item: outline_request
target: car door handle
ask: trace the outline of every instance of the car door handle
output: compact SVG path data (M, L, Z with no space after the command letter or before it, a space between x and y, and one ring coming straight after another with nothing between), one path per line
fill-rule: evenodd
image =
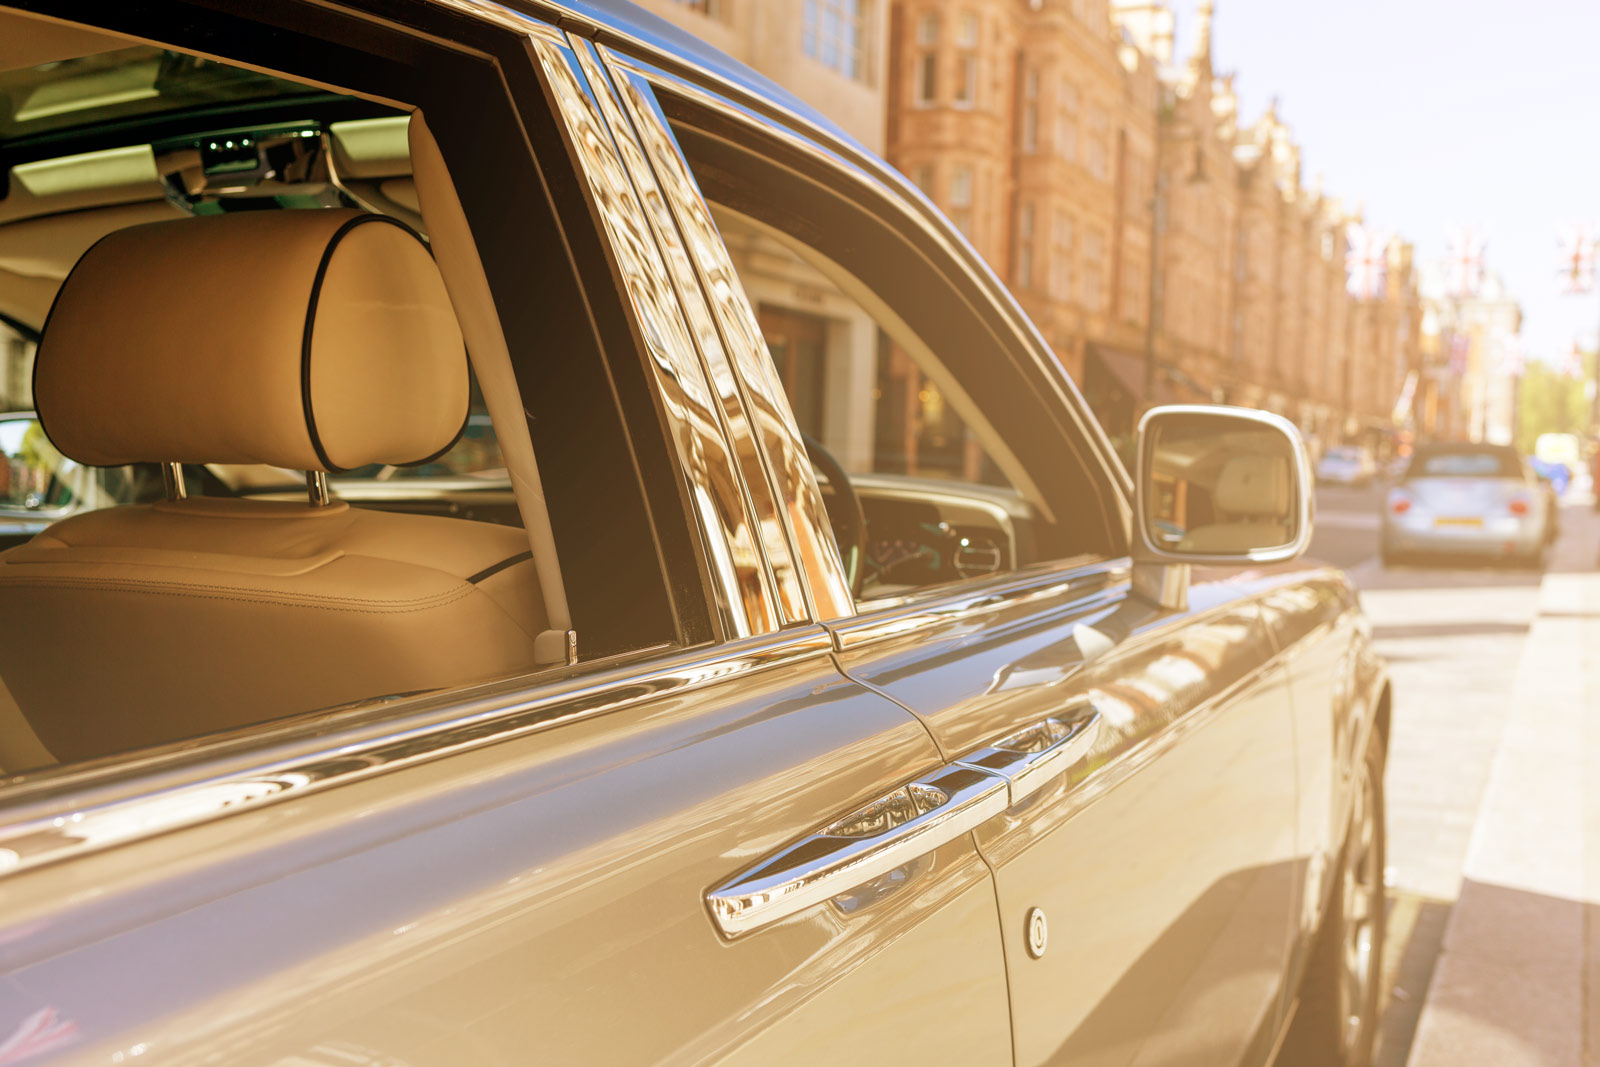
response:
M725 936L736 936L797 913L906 864L963 835L1009 807L1007 780L1003 775L956 762L878 798L710 891L706 898L714 921Z
M1009 792L1008 807L1014 806L1052 782L1081 761L1091 749L1099 733L1102 715L1090 700L1085 699L1071 705L1058 715L1051 716L960 758L956 763L999 774L1007 780Z
M725 936L733 937L785 918L904 865L957 838L1047 785L1088 754L1099 728L1100 714L1086 701L1014 733L943 768L876 799L708 892L706 899L713 919Z

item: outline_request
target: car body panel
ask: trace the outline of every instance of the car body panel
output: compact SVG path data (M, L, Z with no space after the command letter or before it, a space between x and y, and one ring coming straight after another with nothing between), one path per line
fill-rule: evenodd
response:
M1104 724L1094 750L1053 789L1030 798L976 831L980 849L996 874L1009 970L1018 1063L1258 1063L1275 1035L1283 1006L1283 978L1295 927L1295 763L1286 674L1275 664L1250 579L1231 574L1193 587L1189 612L1173 614L1131 595L1125 570L1087 567L1069 581L997 603L880 621L868 616L837 628L844 671L917 711L953 759L1084 698L1101 711ZM1036 960L1027 953L1025 914L1042 907L1051 925L1050 952Z

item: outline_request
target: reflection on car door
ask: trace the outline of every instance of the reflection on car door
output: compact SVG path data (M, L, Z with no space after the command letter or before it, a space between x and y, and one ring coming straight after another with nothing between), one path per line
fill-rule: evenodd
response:
M1276 1030L1292 921L1295 778L1293 739L1283 684L1257 607L1237 579L1196 584L1187 613L1165 613L1129 594L1125 572L1098 565L1006 593L986 590L944 604L860 618L837 628L846 672L890 695L922 716L948 757L958 759L1045 718L1099 712L1101 730L1092 751L1050 786L977 831L980 850L995 871L1011 993L1017 1063L1224 1065L1263 1062ZM1028 942L1031 909L1042 909L1049 934L1044 952L1035 959Z
M709 884L941 761L922 727L901 709L837 675L820 628L751 644L660 658L657 662L501 696L310 739L268 776L247 767L199 787L133 801L120 814L136 820L140 803L193 806L280 780L291 802L6 877L0 926L1 1024L46 1011L76 1029L75 1062L118 1062L133 1047L159 1049L165 1061L264 1064L405 1063L413 1067L457 1067L461 1064L862 1061L901 1052L924 1062L1010 1064L1004 977L989 876L967 837L939 849L916 877L873 899L822 904L779 924L729 940L719 934L701 899ZM346 773L358 780L301 795L293 782Z

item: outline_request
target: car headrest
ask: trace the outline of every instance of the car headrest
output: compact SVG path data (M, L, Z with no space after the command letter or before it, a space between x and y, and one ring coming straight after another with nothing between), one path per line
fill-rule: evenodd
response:
M34 371L35 404L46 433L62 453L84 464L109 466L136 462L261 463L292 469L338 471L375 463L402 465L427 461L450 447L465 425L470 400L465 345L444 284L427 248L414 232L386 217L347 210L284 210L247 212L150 223L113 232L86 251L64 283L42 333Z
M1287 517L1291 508L1288 463L1282 456L1236 455L1228 459L1221 468L1213 496L1213 503L1216 509L1233 515Z

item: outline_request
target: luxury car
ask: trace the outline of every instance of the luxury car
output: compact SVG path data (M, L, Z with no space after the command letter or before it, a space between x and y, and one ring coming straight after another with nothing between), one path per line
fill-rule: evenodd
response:
M1377 473L1377 465L1371 451L1361 446L1346 445L1328 448L1319 460L1315 469L1316 481L1324 483L1358 487L1371 485Z
M1179 406L1145 413L1130 475L1040 334L960 235L905 179L783 90L627 4L415 0L86 3L0 0L0 318L14 334L0 427L10 544L0 562L0 1042L11 1062L272 1065L573 1063L1362 1064L1372 1051L1383 940L1383 770L1393 702L1348 578L1301 557L1312 531L1310 461L1293 425L1259 411Z
M1512 446L1457 443L1441 443L1418 446L1400 482L1389 491L1384 507L1380 541L1383 561L1390 564L1417 556L1457 558L1475 556L1539 567L1558 531L1557 501L1527 462Z

